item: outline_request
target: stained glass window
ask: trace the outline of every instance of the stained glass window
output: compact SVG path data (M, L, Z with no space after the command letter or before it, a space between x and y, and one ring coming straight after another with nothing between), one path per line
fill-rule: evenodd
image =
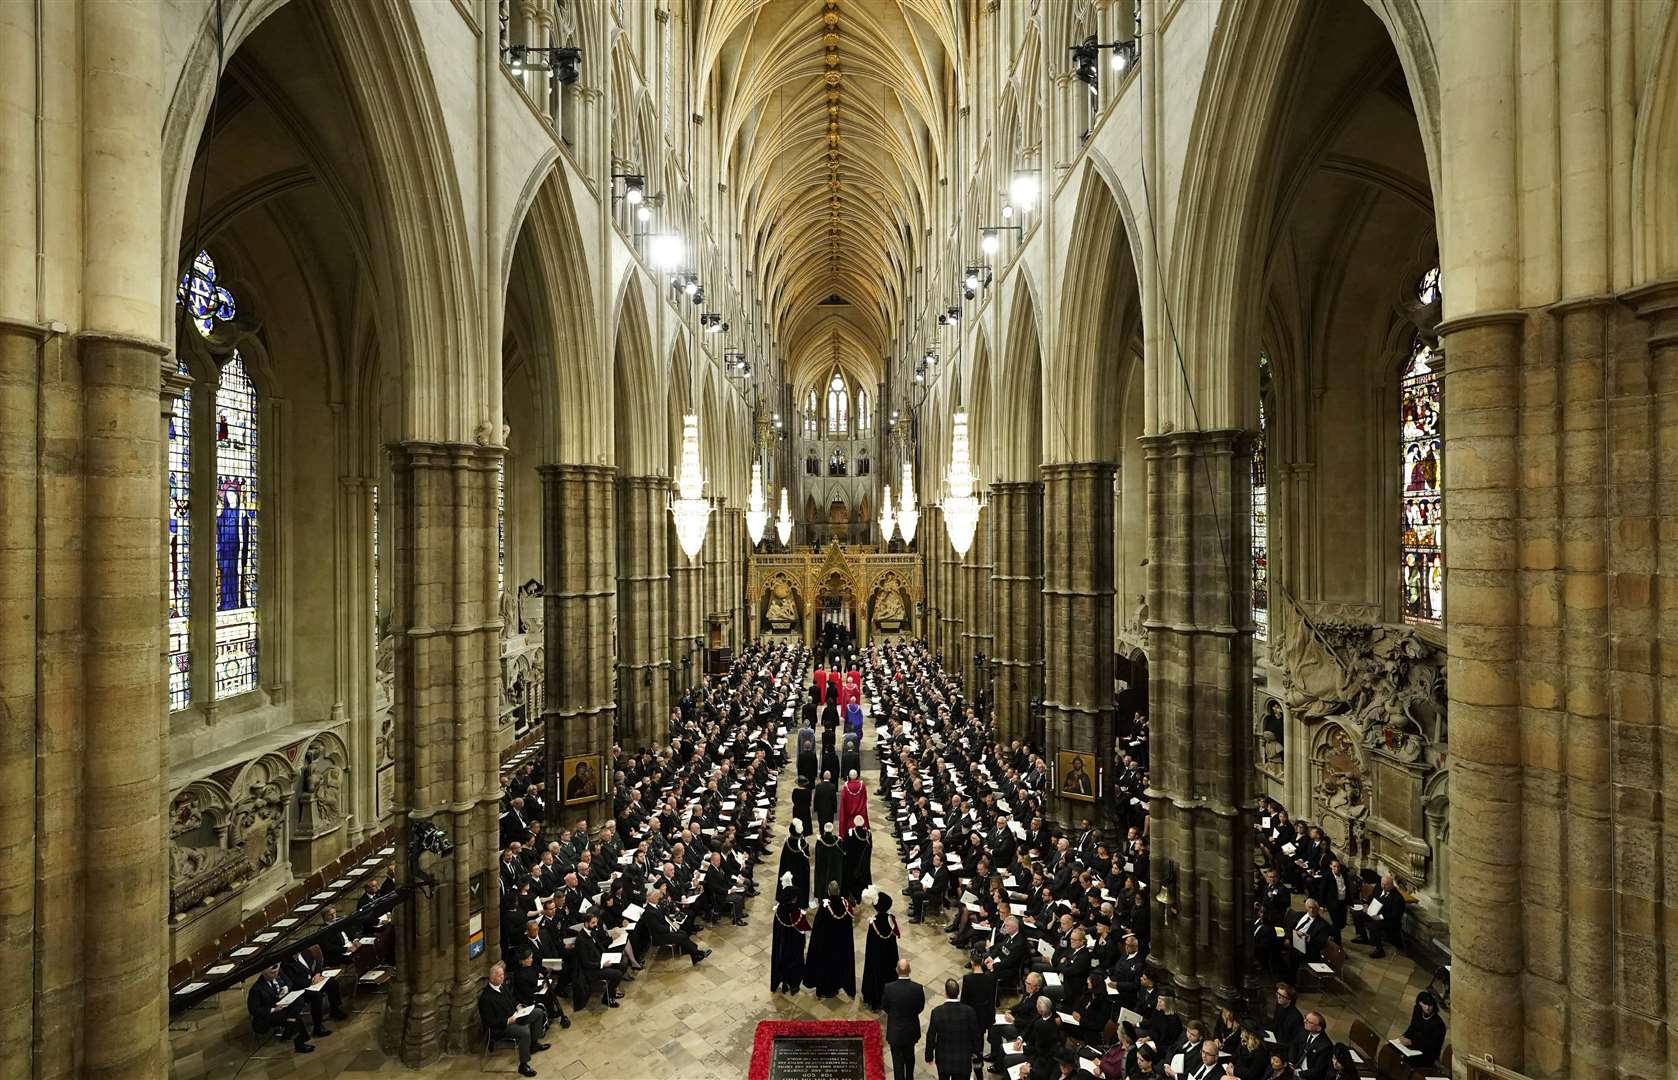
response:
M192 699L191 676L191 430L192 397L189 387L174 401L168 421L168 445L167 508L168 650L166 665L170 711L189 708Z
M1439 626L1443 618L1443 599L1442 386L1439 355L1418 333L1401 379L1401 594L1404 621ZM1438 296L1438 271L1433 269L1418 285L1418 295L1425 303Z
M857 417L857 429L859 434L867 433L871 426L871 415L869 409L869 400L865 389L859 388L856 399Z
M185 306L192 321L202 336L209 337L213 331L216 322L232 320L236 315L236 304L231 292L217 283L218 274L215 264L206 251L200 251L194 260L192 269L183 275L177 291L177 300Z
M849 394L842 376L839 372L835 371L829 384L828 397L828 433L842 433L848 430L849 412Z
M1268 435L1266 401L1270 379L1268 358L1261 353L1259 360L1260 374L1260 390L1258 404L1258 436L1254 446L1251 470L1251 531L1252 535L1251 568L1251 610L1256 640L1268 639L1268 529L1267 506L1268 490L1267 473Z
M221 369L216 397L216 497L215 546L216 550L215 697L221 699L256 689L258 678L259 518L260 510L259 437L256 393L241 356L236 351Z
M816 390L812 388L809 393L804 410L804 429L807 435L819 435L819 398Z

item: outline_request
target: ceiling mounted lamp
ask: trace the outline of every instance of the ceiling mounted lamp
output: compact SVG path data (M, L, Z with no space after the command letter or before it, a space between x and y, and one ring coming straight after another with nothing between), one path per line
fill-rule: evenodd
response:
M1028 213L1035 207L1039 192L1039 178L1034 172L1020 172L1015 175L1010 186L1010 201L1012 206Z
M650 256L655 266L662 270L673 270L683 259L683 243L678 235L670 233L661 233L651 236L649 248Z
M582 56L581 48L520 45L508 45L502 51L502 59L514 73L529 70L553 70L558 82L563 85L571 85L578 81Z
M722 317L720 313L708 312L700 314L700 325L705 333L710 334L720 333L723 329Z
M631 206L636 206L642 203L645 193L645 178L642 174L613 173L612 180L623 180L624 192L621 198Z
M748 535L754 547L761 542L769 516L766 506L763 489L761 461L752 462L752 476L745 516Z
M982 505L975 493L976 479L971 467L967 411L963 408L954 412L953 421L951 463L946 477L945 494L942 505L949 541L960 557L964 558L972 544Z
M902 466L902 486L897 518L899 530L906 545L913 543L918 525L920 514L917 506L913 480L913 469L910 462L905 461Z
M671 500L670 510L677 533L679 545L690 561L696 557L703 545L712 507L703 496L704 480L701 469L698 435L698 417L694 414L685 414L683 420L682 450L677 478L677 496Z
M993 255L998 251L1000 243L999 235L1001 231L1023 231L1021 226L1010 225L989 226L982 230L980 244L982 251L988 255Z
M889 544L892 536L896 529L897 520L892 505L892 488L888 483L884 488L884 494L881 506L881 515L879 519L882 546Z
M788 493L786 487L780 489L779 511L776 523L777 536L782 547L788 547L793 528L793 522L788 511Z

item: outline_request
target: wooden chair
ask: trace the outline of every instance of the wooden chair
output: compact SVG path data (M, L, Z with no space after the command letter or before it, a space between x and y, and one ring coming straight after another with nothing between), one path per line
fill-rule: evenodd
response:
M1349 1031L1349 1038L1352 1045L1356 1047L1365 1059L1372 1063L1378 1062L1378 1051L1381 1044L1375 1032L1360 1019L1352 1019Z

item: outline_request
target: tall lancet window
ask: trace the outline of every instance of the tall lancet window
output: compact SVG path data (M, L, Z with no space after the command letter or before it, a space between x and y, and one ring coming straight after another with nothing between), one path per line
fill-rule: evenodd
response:
M192 702L191 598L191 575L192 395L189 387L173 403L168 423L167 526L168 651L166 663L170 711L187 708Z
M215 696L219 700L256 689L259 679L259 530L261 505L258 406L257 393L238 351L221 368L216 395L216 508L215 512L216 588L216 615Z
M827 395L828 415L828 433L833 434L848 432L849 416L849 393L841 373L836 370L830 381Z
M1419 333L1413 339L1411 351L1401 376L1400 407L1401 598L1405 622L1441 626L1444 612L1442 399L1441 356ZM1424 275L1418 286L1418 298L1426 305L1439 297L1439 273L1436 267Z
M857 432L860 436L866 434L870 431L872 418L869 405L869 400L866 389L858 388L856 402Z
M1251 614L1255 628L1254 635L1257 640L1267 640L1269 627L1268 607L1268 432L1267 399L1270 383L1270 371L1268 357L1261 353L1259 359L1258 436L1254 446L1251 469Z
M809 392L805 406L803 421L805 434L813 436L819 435L819 397L816 389L812 388Z

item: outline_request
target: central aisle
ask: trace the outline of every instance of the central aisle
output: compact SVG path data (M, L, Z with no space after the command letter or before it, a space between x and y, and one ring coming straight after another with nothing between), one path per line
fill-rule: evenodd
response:
M669 959L668 950L625 987L627 995L620 1010L604 1010L596 1004L575 1017L572 1029L551 1031L552 1049L532 1060L542 1078L616 1080L738 1080L749 1069L754 1031L759 1020L852 1019L880 1016L844 996L819 1002L808 988L797 995L775 995L768 989L776 871L791 815L791 794L796 782L796 720L788 724L788 764L782 772L770 852L759 862L756 878L760 893L747 902L748 927L716 926L699 935L699 943L715 953L696 969L685 958ZM899 955L911 961L913 977L927 988L928 1011L942 1000L943 979L962 974L959 951L950 946L934 922L910 926L902 891L905 881L884 801L875 790L872 718L864 724L862 778L870 786L870 823L875 832L873 871L876 887L891 894L903 934ZM862 924L873 913L860 911L855 936L858 983L865 949Z

